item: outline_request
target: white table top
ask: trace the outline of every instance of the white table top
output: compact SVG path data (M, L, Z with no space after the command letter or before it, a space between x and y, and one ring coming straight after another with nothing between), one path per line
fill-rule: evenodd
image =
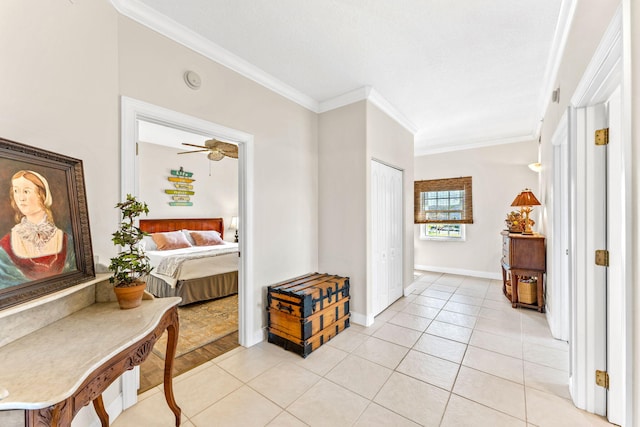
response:
M97 303L85 308L4 346L0 347L0 390L4 389L8 390L8 396L0 400L0 410L17 409L38 409L47 407L62 401L71 396L88 376L92 372L114 356L140 340L154 329L168 310L179 303L182 299L175 297L143 300L141 306L133 309L121 310L117 303Z

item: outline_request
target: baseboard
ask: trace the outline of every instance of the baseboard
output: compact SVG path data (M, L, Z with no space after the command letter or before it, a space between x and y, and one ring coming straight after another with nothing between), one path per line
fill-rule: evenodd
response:
M372 325L374 322L374 316L367 316L360 313L355 312L351 311L350 314L350 322L367 327Z
M474 277L491 279L498 280L502 280L501 272L491 272L471 270L461 269L442 267L422 265L414 265L415 270L452 274L469 276Z
M417 282L414 281L414 282L410 284L410 285L403 289L403 295L406 296L407 296L413 293L417 286Z
M246 343L245 347L250 347L261 342L266 340L267 331L266 327L262 327L254 332L251 341Z

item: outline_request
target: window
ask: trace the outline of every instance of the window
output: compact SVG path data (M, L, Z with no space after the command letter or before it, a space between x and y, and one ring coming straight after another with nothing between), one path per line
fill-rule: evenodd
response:
M465 224L420 224L420 233L419 238L423 240L441 240L464 241L466 240L465 231Z
M472 198L472 177L467 177L457 178L415 181L414 186L414 224L437 224L441 226L440 232L444 232L444 226L449 226L455 224L468 224L473 223ZM445 230L449 232L459 232L460 228Z

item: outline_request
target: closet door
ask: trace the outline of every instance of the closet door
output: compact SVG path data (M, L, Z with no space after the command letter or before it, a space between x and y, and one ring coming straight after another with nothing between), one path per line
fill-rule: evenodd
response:
M402 269L403 261L402 240L403 218L402 171L393 168L376 161L372 161L371 168L371 191L372 257L373 261L372 272L373 314L377 315L402 296L403 289L402 282Z

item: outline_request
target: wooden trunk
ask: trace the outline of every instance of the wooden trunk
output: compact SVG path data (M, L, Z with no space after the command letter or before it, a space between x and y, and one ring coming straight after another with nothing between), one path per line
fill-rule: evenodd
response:
M338 321L333 323L318 333L308 339L303 340L273 328L269 328L268 337L268 341L281 346L285 349L299 354L305 358L313 351L334 337L340 332L349 326L349 314Z
M349 278L320 273L312 273L269 286L267 299L268 331L268 341L300 354L305 357L320 346L348 327L350 318L349 309L350 300L349 295Z

